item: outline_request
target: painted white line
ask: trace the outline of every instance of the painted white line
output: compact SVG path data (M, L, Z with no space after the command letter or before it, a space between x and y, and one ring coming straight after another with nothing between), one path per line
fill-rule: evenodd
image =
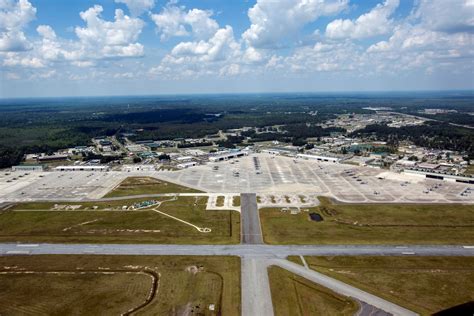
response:
M415 255L415 252L402 252L403 255Z
M18 251L13 250L11 251L7 251L6 254L16 254L14 255L23 254L30 254L30 251L24 251L16 250Z
M474 246L463 246L463 248L468 249L474 249Z
M38 244L18 244L15 246L20 247L37 247L40 245Z

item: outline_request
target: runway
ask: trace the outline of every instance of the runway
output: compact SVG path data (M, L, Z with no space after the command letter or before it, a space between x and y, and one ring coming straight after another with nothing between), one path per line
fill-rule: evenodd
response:
M205 255L250 257L275 258L285 258L292 255L315 256L351 256L368 255L393 256L397 255L410 256L474 256L474 246L434 246L409 245L389 246L367 245L332 245L328 246L304 245L260 245L248 244L226 245L196 245L144 244L52 244L48 243L32 244L10 243L0 243L0 255L20 254L34 255L51 254L87 254L110 255Z

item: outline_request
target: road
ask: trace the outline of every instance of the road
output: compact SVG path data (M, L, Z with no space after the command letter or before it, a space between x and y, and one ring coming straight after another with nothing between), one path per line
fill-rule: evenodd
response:
M241 193L241 238L243 244L263 244L263 240L258 209L257 205L256 194L254 193Z

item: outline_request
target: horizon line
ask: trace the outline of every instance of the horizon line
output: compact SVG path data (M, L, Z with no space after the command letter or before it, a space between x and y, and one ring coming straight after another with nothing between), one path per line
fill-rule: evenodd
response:
M53 96L32 96L0 97L0 101L11 100L43 99L88 98L101 98L140 97L165 97L196 96L213 96L226 95L230 96L235 95L290 95L294 94L319 95L355 94L353 95L362 94L401 94L408 93L406 94L431 93L437 94L448 93L465 93L474 95L474 90L466 89L451 89L447 90L431 89L427 89L423 90L351 90L329 91L294 91L278 92L274 91L250 92L213 92L191 93L168 93L146 94L116 94L104 95L100 94L94 95L75 95Z

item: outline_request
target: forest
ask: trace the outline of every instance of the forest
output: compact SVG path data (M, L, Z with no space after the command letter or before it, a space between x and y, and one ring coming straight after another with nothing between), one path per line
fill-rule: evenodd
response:
M378 138L411 139L416 143L442 148L472 152L472 132L450 125L446 122L468 125L472 123L472 113L474 97L472 93L458 94L386 94L377 93L373 94L261 94L117 97L10 99L0 99L0 168L7 167L18 163L25 153L50 152L64 148L90 144L92 137L118 135L125 132L133 134L131 140L160 140L180 138L199 138L228 129L246 127L260 128L265 126L284 125L285 133L264 132L251 134L253 141L272 140L281 140L304 145L306 138L321 137L333 132L343 132L343 129L323 129L314 125L345 113L374 113L364 108L385 106L399 112L416 113L425 108L442 107L458 111L454 115L448 114L439 117L443 124L396 130L381 126L369 126L357 134L371 135L375 133Z

